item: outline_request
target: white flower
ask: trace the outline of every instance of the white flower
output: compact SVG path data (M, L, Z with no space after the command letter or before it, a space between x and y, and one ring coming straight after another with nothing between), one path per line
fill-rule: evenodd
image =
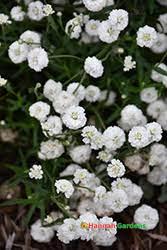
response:
M50 4L47 4L43 6L43 11L45 16L48 16L54 14L55 12Z
M164 6L167 6L167 0L157 0L158 3Z
M81 214L78 220L79 224L80 224L79 231L80 236L81 240L85 240L90 241L88 240L93 239L94 235L96 234L96 230L95 229L90 227L90 228L87 226L85 226L93 223L94 224L98 224L98 217L97 219L96 215L90 213L86 213L82 215Z
M141 187L133 183L132 184L128 192L126 192L127 196L128 196L129 206L133 206L139 204L143 195L143 191L142 191Z
M61 17L62 16L62 12L60 11L59 11L55 14L59 17Z
M61 193L60 192L64 193L66 198L70 198L74 191L74 188L70 181L69 181L65 179L60 179L62 180L56 180L55 185L57 193Z
M112 218L107 216L103 216L105 217L99 219L100 224L115 224L115 227L111 228L105 228L101 230L103 231L107 231L105 232L109 231L107 232L111 234L114 236L117 232L117 227L116 229L117 222L112 220L114 219Z
M11 21L9 20L9 16L5 14L1 13L0 14L0 25L9 24L11 24Z
M45 83L43 90L43 93L45 97L51 101L54 101L59 95L62 90L62 84L59 82L55 82L54 80L50 79Z
M110 161L112 159L113 155L109 150L105 149L106 150L99 151L97 158L98 159L106 163ZM104 144L104 141L103 142Z
M70 219L65 219L62 225L59 226L57 232L57 236L59 240L66 244L70 243L70 241L75 240L79 238L79 226L80 226L77 220L76 219L68 218Z
M100 95L100 90L97 86L89 85L86 89L85 97L86 101L91 102L95 102L99 99Z
M80 164L84 163L90 159L91 153L91 149L89 145L80 145L82 146L77 146L71 149L69 153L71 158L72 158L73 161L79 164Z
M106 5L106 6L110 6L114 5L114 0L107 0Z
M125 173L125 168L123 164L120 160L112 159L110 164L108 164L107 171L109 176L114 178L123 176Z
M160 24L157 24L157 27L158 31L165 33L167 33L167 13L163 13L165 14L161 14L158 19L158 20Z
M54 231L52 227L43 227L41 222L42 221L38 220L33 224L31 226L30 233L32 238L36 241L42 243L49 243L54 236Z
M43 9L44 5L41 1L37 1L30 3L28 6L28 12L27 14L29 18L35 21L39 21L42 20L43 16L44 17Z
M126 178L117 178L116 180L111 183L111 187L112 191L121 190L122 190L127 194L130 192L132 185L133 184L131 180Z
M30 167L29 174L29 176L32 180L33 178L36 179L42 179L43 177L43 171L41 165L33 165L31 169Z
M74 183L78 184L80 181L82 184L85 183L87 181L89 173L86 169L77 169L75 173L74 174L74 180L73 178Z
M102 133L101 133L98 131L97 131L94 136L93 136L90 144L92 149L97 150L102 148L104 144L104 139Z
M158 91L154 88L156 87L151 87L143 89L140 93L140 98L143 102L147 103L151 103L157 100L158 96Z
M35 103L30 106L29 110L30 116L35 118L39 120L40 121L44 121L49 113L50 113L50 107L47 103L40 101L39 101Z
M53 103L53 106L56 112L62 114L67 110L65 109L67 109L72 106L77 106L78 104L78 100L75 96L71 94L66 91L61 91L58 95L57 97L56 95Z
M5 86L7 82L8 81L0 76L0 87L4 86L4 84Z
M167 36L165 34L161 33L157 33L158 39L157 41L151 48L152 51L157 54L162 53L164 53L167 49Z
M25 12L23 11L21 6L15 6L11 9L10 14L13 20L18 21L23 21L25 16Z
M136 126L131 129L129 133L128 140L132 147L139 148L137 149L142 148L146 146L150 143L150 134L149 132L145 127L141 126Z
M164 169L162 165L160 166L154 167L152 171L148 173L147 178L148 181L153 185L159 186L167 183L167 173L166 168Z
M67 108L62 116L62 120L65 125L70 129L76 130L82 127L86 124L87 119L85 115L85 111L84 108L83 108L79 106L72 106L68 108Z
M166 132L167 130L167 111L163 111L158 118L157 121L162 127Z
M152 145L151 148L149 156L149 165L154 166L162 164L166 161L167 161L167 147L166 149L165 145L158 143L156 143Z
M9 57L13 63L17 64L22 62L26 60L27 59L28 51L28 45L27 45L24 43L19 43L19 41L16 41L10 45L8 51Z
M74 174L74 181L77 185L79 182L79 186L81 186L82 187L78 187L79 192L83 195L87 197L93 197L93 192L89 191L91 190L94 191L100 184L100 180L94 173L90 173L85 169L78 169L80 170L76 170L76 172ZM86 188L83 188L84 187Z
M132 61L132 56L126 56L124 60L124 69L123 69L125 72L130 70L134 68L136 68L136 62L134 61Z
M120 30L121 31L125 29L127 27L128 23L128 12L122 9L115 9L111 11L109 15L109 20L111 24L116 30Z
M94 213L95 211L94 207L94 203L92 199L88 198L83 198L79 203L77 207L77 211L80 215L83 214L88 213L86 212Z
M28 30L24 32L20 35L20 40L19 38L20 43L26 43L28 45L29 51L34 48L39 47L40 47L41 39L41 34L38 33L30 30Z
M90 19L86 24L85 26L85 30L89 36L97 36L98 34L98 29L100 22L99 20Z
M108 196L107 195L107 200L106 202L109 207L110 205L110 207L115 213L119 213L121 212L129 205L127 193L126 195L125 191L121 190L115 190L111 192L107 192Z
M82 129L82 133L81 136L83 137L82 141L86 144L92 143L91 142L92 138L94 137L97 132L97 128L96 130L95 126L86 126Z
M135 155L128 156L124 159L126 160L124 161L126 166L133 172L133 171L137 171L143 167L141 166L145 163L144 162L140 154L133 154Z
M99 38L100 40L107 43L111 43L117 40L119 36L120 32L119 30L115 29L115 27L111 25L109 20L105 20L107 21L102 21L99 26L98 28L98 32Z
M124 144L125 140L125 135L124 131L120 128L116 126L111 126L109 127L104 131L103 136L104 140L104 144L106 148L113 151L119 148Z
M94 55L93 57L87 57L84 63L84 69L86 72L88 74L94 78L97 78L102 76L104 71L104 68L102 64L101 60L97 59Z
M77 39L78 39L82 31L82 27L84 22L84 18L83 14L79 14L81 15L76 15L73 19L69 20L66 24L65 30L66 34L68 34L72 40L74 38Z
M156 122L152 122L147 124L146 123L146 128L150 135L150 139L151 141L155 141L157 142L161 140L163 131L162 130L161 125Z
M156 43L157 39L157 33L155 29L147 25L143 26L145 27L140 27L138 31L137 32L137 44L141 47L145 47L143 46L150 48Z
M47 52L42 48L35 48L29 52L28 55L28 63L29 67L33 69L38 72L42 71L43 68L47 67L49 62Z
M49 135L50 136L54 136L62 133L62 123L61 119L57 116L49 116L47 120L43 122L41 122L41 126L44 134L47 136Z
M104 144L103 139L103 135L93 126L87 126L83 128L82 133L83 134L81 134L83 138L82 141L86 144L90 144L92 149L98 150L98 149L102 148Z
M114 225L115 223L115 227L111 228L108 227L104 228L100 228L100 230L96 230L96 233L94 237L93 238L93 242L94 240L96 245L105 246L111 246L116 240L115 234L117 233L116 225L117 223L110 217L106 216L104 217L99 219L99 224L106 225Z
M106 196L106 188L104 186L100 186L96 188L95 189L95 193L94 200L95 202L102 201L103 201Z
M143 224L145 224L146 228L145 229L141 228L144 230L150 230L155 228L159 221L159 216L157 210L147 205L144 204L138 208L135 212L134 217L134 222L138 224L138 223Z
M74 83L69 84L67 88L67 92L74 95L78 100L79 102L83 100L85 97L85 87L81 84L77 82L72 82Z
M60 173L60 177L74 175L74 173L77 171L75 170L81 169L81 166L80 166L76 164L73 163L69 165Z
M128 105L124 107L121 112L121 118L119 122L119 125L126 131L128 131L135 126L141 125L145 125L147 121L146 117L143 114L142 110L141 110L134 105Z
M101 230L97 231L96 235L93 238L93 243L94 241L96 245L98 245L106 247L112 246L112 245L116 240L117 238L113 235L109 232L111 231L107 231L103 229L101 232Z
M64 153L64 148L62 144L62 143L57 140L47 140L49 141L45 141L40 144L40 151L38 153L38 157L43 160L47 160L48 158L48 160L58 158Z
M148 105L147 110L147 114L152 117L152 118L157 119L161 113L167 109L167 105L164 101L160 100L156 100L158 101L152 102L152 103Z
M106 0L83 0L83 3L87 9L93 12L96 12L102 10L106 5Z
M154 81L163 83L165 87L166 86L167 88L167 76L164 75L160 73L155 70L152 70L151 77ZM166 65L163 63L157 63L155 66L165 71L167 71L167 65Z

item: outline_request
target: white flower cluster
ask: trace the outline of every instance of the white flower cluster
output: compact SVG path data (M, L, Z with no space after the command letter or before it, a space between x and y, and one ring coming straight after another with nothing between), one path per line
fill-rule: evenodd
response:
M27 16L30 20L37 21L41 21L43 18L48 16L54 14L54 11L55 12L50 4L44 4L40 1L37 1L25 0L25 4L27 5L27 12L23 11L23 10L22 6L18 5L13 7L10 12L11 18L15 21L19 22L23 21ZM5 21L4 23L6 23Z
M156 30L154 28L147 25L143 26L145 27L140 27L138 31L137 32L137 44L141 47L146 47L150 48L156 43L158 38Z
M66 198L70 198L70 197L73 193L74 192L74 188L70 181L69 181L65 179L60 179L62 180L58 180L55 182L55 186L58 194L59 193L61 192L64 193Z
M136 149L142 148L147 146L153 142L157 142L161 140L162 136L162 132L163 132L161 127L159 123L153 122L152 123L148 123L144 126L136 126L131 129L129 133L128 140L132 147L138 148Z
M137 223L145 224L146 228L143 230L150 230L155 228L159 221L159 216L157 210L147 205L144 204L136 210L134 216L134 222Z
M38 72L42 71L43 68L47 67L49 62L47 52L42 48L41 47L41 34L38 33L33 31L28 30L21 34L21 35L18 41L13 42L9 47L8 51L9 57L13 63L18 64L23 62L27 60L28 62L29 67Z
M77 219L65 219L62 225L58 227L57 233L58 239L65 243L66 244L70 243L70 241L78 239L86 240L87 241L92 240L98 245L109 246L113 244L114 241L115 243L116 238L115 236L117 232L116 227L116 222L110 217L105 216L99 219L98 219L96 215L91 213L86 213L82 215ZM98 228L98 225L102 224L111 224L115 225L115 228ZM91 224L97 227L97 228L88 228L89 224Z
M136 68L136 62L134 61L132 61L132 56L126 56L124 60L124 69L123 69L125 72L130 70L134 68Z
M23 10L21 6L15 6L11 9L10 14L12 19L19 22L24 20L26 14Z
M30 234L34 240L43 243L47 243L51 241L55 234L55 231L59 240L66 244L68 244L73 240L79 239L88 241L93 240L96 245L111 246L116 240L117 229L116 228L117 223L113 219L112 217L104 216L99 218L93 213L87 212L81 215L76 219L71 218L65 219L62 224L53 224L57 220L62 219L63 215L60 213L53 211L46 217L43 224L40 220L35 221L31 226ZM89 229L89 224L91 226Z
M7 81L7 80L0 76L0 87L1 87L5 85L6 85Z
M96 245L111 246L116 240L117 228L90 228L89 224L116 224L111 216L115 213L121 213L130 206L140 205L144 190L139 186L137 177L133 183L128 175L130 171L136 176L143 175L147 181L153 185L159 186L167 183L167 147L161 142L163 130L167 131L167 101L163 92L163 99L158 97L167 85L167 67L162 58L158 64L151 68L151 82L140 74L139 58L141 47L151 48L148 53L165 53L167 37L165 33L167 29L166 14L162 14L158 18L157 30L147 25L138 28L136 32L136 41L130 38L130 33L125 30L129 23L129 15L127 11L122 9L113 9L105 12L108 16L106 20L95 20L96 14L87 15L84 6L91 12L97 12L108 6L113 5L113 0L83 0L72 3L75 9L82 4L81 11L73 14L73 18L66 22L65 33L72 39L80 39L79 44L82 49L82 43L98 42L105 49L94 55L93 51L84 56L82 69L65 81L61 74L60 78L62 82L51 79L45 82L43 89L43 95L47 100L43 101L40 94L39 100L29 107L29 115L38 120L45 138L40 144L38 152L38 159L45 161L40 165L33 165L28 172L29 178L37 180L43 184L45 172L44 164L51 160L60 163L61 167L58 171L53 183L55 190L53 199L57 205L70 218L64 218L62 214L49 214L43 223L39 220L34 223L31 228L31 234L34 240L41 242L49 242L53 237L56 230L58 239L67 245L73 240L79 239L88 241L93 240ZM41 34L27 29L18 40L11 44L9 48L9 57L16 64L21 63L27 60L29 67L40 73L49 63L48 54L41 46ZM14 21L22 21L27 16L33 21L39 21L48 16L54 14L54 10L50 4L45 5L40 1L26 1L28 11L25 13L20 6L12 7L11 16ZM134 214L134 222L147 225L145 230L150 230L156 227L159 220L158 211L145 204L138 207ZM118 55L118 59L123 65L121 73L125 78L129 71L137 67L138 82L128 89L130 81L134 82L134 78L129 74L130 78L126 81L120 79L118 74L112 76L113 58ZM128 44L132 41L132 48L123 47L122 43L103 46L101 42L110 44L118 40L121 33L125 33L124 37ZM56 57L79 59L82 53L78 56L64 54ZM61 5L60 10L62 11L67 1L54 0L53 3ZM71 82L71 79L76 79L81 74L81 82ZM5 85L6 79L0 78L0 86ZM61 12L57 14L62 29ZM110 66L106 66L107 60L111 54ZM147 68L147 62L143 60L143 69ZM57 219L61 219L59 224L53 224ZM113 72L117 71L121 68L114 67ZM109 77L103 77L107 71ZM117 95L118 103L114 103ZM115 91L110 90L112 85ZM130 98L134 92L134 98ZM163 85L158 86L155 82ZM51 224L49 228L45 226ZM125 56L121 55L126 52Z
M152 70L151 78L156 82L162 83L166 88L167 86L167 76L164 74L160 73L155 70ZM154 66L156 67L160 69L161 70L165 70L163 71L167 72L167 65L163 63L158 63Z
M167 148L165 145L158 143L156 143L152 145L149 155L149 165L155 167L148 173L147 177L148 181L154 185L159 185L166 184L167 182L167 163L166 165L167 159Z
M111 11L107 20L101 22L98 20L90 19L89 16L83 15L84 14L77 15L72 19L67 22L66 27L65 29L67 34L69 34L69 35L71 39L73 38L77 39L81 36L82 36L82 40L85 40L89 42L98 41L99 39L104 42L109 44L117 40L121 31L122 31L127 27L129 19L128 14L128 12L122 9L115 9ZM83 2L88 9L92 11L98 11L103 8L106 4L106 0L98 0L94 1L90 0L84 0ZM83 33L82 34L83 27L84 29Z
M147 87L149 88L145 88L140 92L140 96L141 100L142 101L149 104L150 103L151 103L155 102L158 98L158 92L155 87Z
M84 65L84 70L85 68L86 73L95 78L101 77L103 73L104 69L101 61L99 60L94 56L95 57L90 57L86 58Z
M121 112L121 118L118 122L118 123L122 129L123 128L126 131L128 131L134 127L137 126L142 126L146 124L147 123L147 119L144 115L142 111L137 106L133 105L128 105L124 107Z
M39 165L33 165L31 169L30 167L29 174L29 176L30 178L41 179L43 178L43 171L41 166Z
M3 13L0 13L0 25L9 24L11 24L11 21L9 20L9 16Z

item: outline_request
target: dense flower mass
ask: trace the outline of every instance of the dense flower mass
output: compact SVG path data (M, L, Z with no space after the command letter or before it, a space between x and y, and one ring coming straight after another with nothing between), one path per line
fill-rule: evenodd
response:
M18 0L16 5L11 4L9 10L4 6L5 13L0 13L0 24L2 32L0 39L0 55L2 59L2 67L0 74L2 120L0 122L0 140L4 143L12 143L7 152L12 148L17 147L12 155L16 155L11 168L15 173L13 179L15 183L20 183L25 189L20 204L29 205L28 221L35 211L40 212L41 218L32 223L30 233L34 241L49 243L56 235L59 240L65 244L70 244L74 240L93 241L96 245L105 246L111 246L118 241L117 227L118 223L115 218L119 218L119 222L126 223L126 216L133 223L146 225L141 230L153 230L159 222L159 212L156 208L156 201L161 202L167 198L164 192L167 181L167 145L165 140L167 132L167 67L165 63L167 47L167 17L163 6L167 6L167 0L144 1L141 7L139 1L87 0L74 1L60 0L45 1L27 0L22 1ZM100 225L115 225L109 228Z

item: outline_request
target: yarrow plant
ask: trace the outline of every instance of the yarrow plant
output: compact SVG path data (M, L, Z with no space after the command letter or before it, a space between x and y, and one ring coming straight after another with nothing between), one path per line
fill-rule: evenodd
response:
M159 221L159 214L152 196L148 198L147 191L156 188L162 192L159 198L155 195L154 200L163 201L164 197L163 191L167 181L167 145L165 140L167 131L167 66L165 62L167 46L167 27L166 16L161 5L166 5L166 1L159 0L155 3L144 3L143 8L139 3L124 3L108 0L56 1L30 1L24 0L9 8L8 13L0 13L0 24L2 31L0 51L4 66L0 75L0 86L3 91L2 100L4 105L2 116L8 108L6 121L0 125L0 137L3 142L7 136L6 130L10 128L18 132L18 139L10 135L13 139L8 141L17 147L16 165L5 164L16 173L11 182L22 184L25 189L24 197L12 202L31 206L26 222L30 225L31 236L35 241L48 243L56 235L61 242L68 244L72 241L79 239L88 241L92 240L96 245L110 246L118 239L117 228L103 228L93 229L83 226L87 224L117 224L116 213L122 221L124 211L133 211L133 216L129 217L131 222L145 224L145 230L155 229ZM33 222L33 213L40 210L40 215L37 221ZM154 22L147 17L154 12ZM133 4L136 10L138 14L131 13Z

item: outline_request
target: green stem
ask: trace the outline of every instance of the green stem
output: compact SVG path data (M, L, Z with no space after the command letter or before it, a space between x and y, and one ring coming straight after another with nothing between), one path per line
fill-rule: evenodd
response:
M78 76L81 74L82 74L83 70L80 71L73 76L64 83L64 85L67 85L68 84Z
M106 129L106 127L98 111L93 107L92 109L94 113L98 119L101 125L104 130Z
M70 55L55 55L57 56L52 56L48 57L51 59L62 58L70 58L78 60L83 62L84 60L81 58L76 56Z
M63 213L65 216L70 218L71 217L72 217L63 206L63 204L62 204L56 200L56 198L52 196L51 199Z
M94 191L87 187L82 186L80 185L76 185L76 187L86 189L91 192L96 193Z
M74 91L73 94L75 94L78 89L85 79L86 75L86 72L84 72L82 77L77 87Z

